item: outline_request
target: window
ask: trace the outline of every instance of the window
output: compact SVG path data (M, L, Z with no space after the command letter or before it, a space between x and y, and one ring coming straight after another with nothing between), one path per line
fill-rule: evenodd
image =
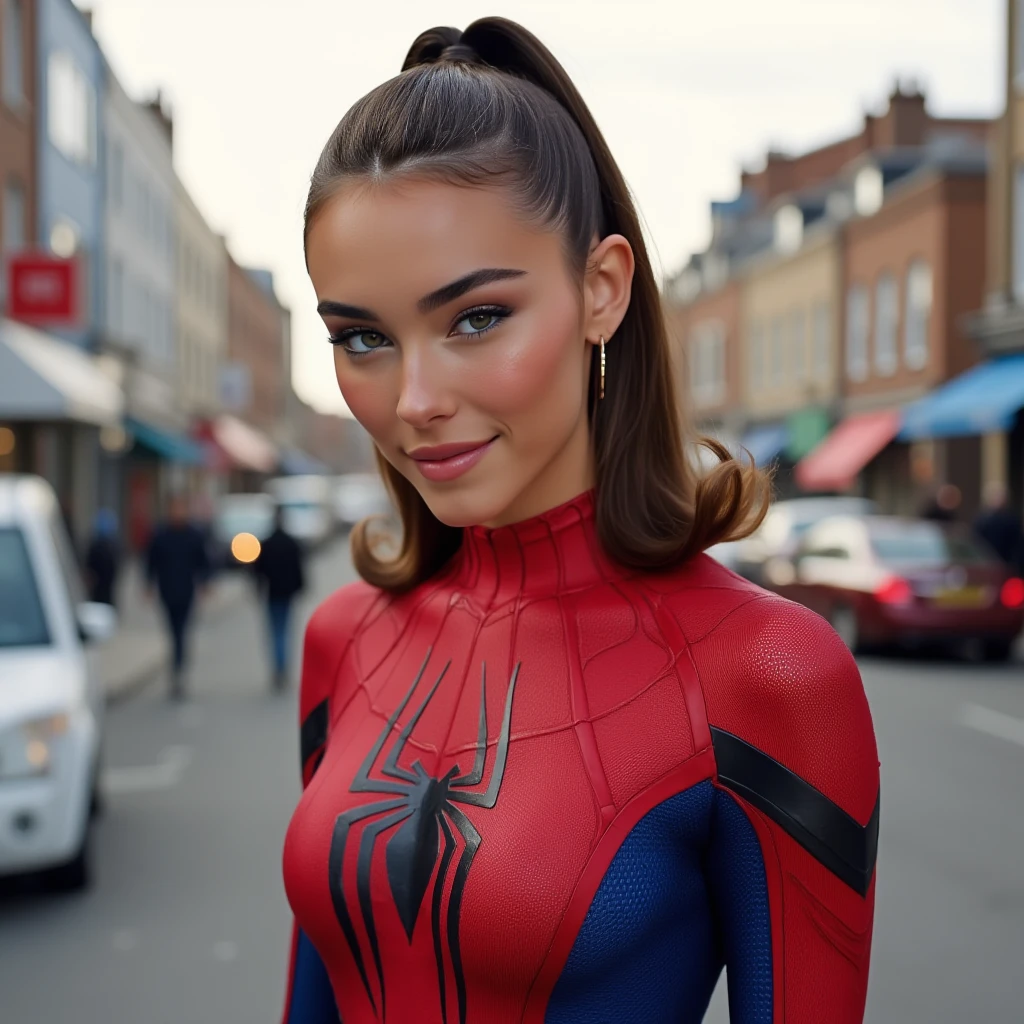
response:
M854 381L862 381L868 377L868 337L869 331L868 308L868 293L862 285L853 285L849 290L847 298L846 349L846 366L847 376Z
M803 211L795 205L788 204L776 211L774 219L774 241L775 247L780 253L789 254L799 251L803 241L804 221Z
M909 267L906 280L906 302L904 352L905 361L908 368L918 370L924 368L928 364L929 346L929 327L933 296L932 274L930 266L925 260L916 260Z
M49 645L51 641L34 571L22 533L18 528L0 528L0 648Z
M96 98L94 88L67 53L57 52L50 55L48 70L48 129L51 142L66 158L82 164L91 165L95 164L96 148Z
M791 327L791 333L790 340L791 344L793 375L796 382L802 382L810 379L810 370L806 350L805 311L801 309L793 312L790 319Z
M825 381L829 378L831 366L831 314L830 305L827 300L822 300L815 305L813 313L812 341L813 377L820 381Z
M695 402L699 407L719 404L724 400L726 387L725 374L725 338L723 325L716 322L706 322L697 326L691 335L689 348L691 389Z
M4 103L13 108L19 108L25 103L23 46L24 38L24 13L23 0L3 0L4 5L3 18L2 88Z
M881 170L872 164L861 169L857 174L854 181L854 208L859 216L870 216L877 212L882 206L884 201L884 180Z
M771 379L774 387L779 387L785 383L786 366L785 361L785 320L781 315L772 320L771 329Z
M876 283L874 341L875 368L880 375L890 376L896 372L898 361L897 339L898 323L898 289L895 277L891 272L884 272Z

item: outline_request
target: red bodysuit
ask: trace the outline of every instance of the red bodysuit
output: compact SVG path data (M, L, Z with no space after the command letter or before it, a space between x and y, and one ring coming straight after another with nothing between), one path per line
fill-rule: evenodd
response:
M320 606L307 630L300 703L304 792L287 833L283 876L297 922L284 1024L623 1024L697 1024L702 1018L723 965L727 970L731 1019L742 1024L851 1024L862 1021L868 974L878 822L878 760L869 709L855 663L833 631L816 615L742 580L703 554L667 574L629 573L606 560L596 539L591 493L533 519L499 529L466 528L462 548L441 574L404 596L389 596L361 582L341 589Z

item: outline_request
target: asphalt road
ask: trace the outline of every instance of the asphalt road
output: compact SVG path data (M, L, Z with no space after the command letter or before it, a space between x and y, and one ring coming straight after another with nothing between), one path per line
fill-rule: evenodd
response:
M108 726L107 810L97 834L97 884L79 897L47 896L23 885L0 887L0 1020L5 1024L257 1024L279 1020L291 921L279 878L282 837L298 794L295 692L274 697L268 691L261 620L254 604L244 604L197 634L194 700L182 708L169 706L157 684L111 711ZM873 1024L1009 1024L1022 1020L1024 923L1024 664L990 669L933 661L871 659L862 666L878 732L883 774L882 820L873 965L867 1020ZM343 546L336 546L314 565L314 592L301 610L297 632L316 599L352 576ZM707 1018L708 1024L726 1024L728 1014L720 991Z

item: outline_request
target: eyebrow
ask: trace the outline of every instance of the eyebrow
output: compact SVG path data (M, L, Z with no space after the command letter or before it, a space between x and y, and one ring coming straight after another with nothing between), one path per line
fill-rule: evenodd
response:
M417 306L422 313L429 313L451 302L472 290L485 284L524 276L527 272L521 269L505 268L483 268L468 273L460 278L429 293L418 301ZM317 307L317 312L321 315L344 317L359 320L379 322L380 318L372 311L366 308L330 300L322 300Z
M516 278L526 275L526 271L508 268L483 268L471 272L421 298L417 304L419 310L425 314L441 307L479 286L498 281Z

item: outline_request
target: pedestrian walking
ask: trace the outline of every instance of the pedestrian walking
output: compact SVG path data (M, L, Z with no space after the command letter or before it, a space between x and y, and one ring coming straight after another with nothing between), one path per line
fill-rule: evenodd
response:
M1024 571L1024 541L1021 518L1009 505L1009 497L1006 487L999 483L992 483L985 487L983 498L983 508L974 521L973 528L976 535L984 541L1015 571Z
M185 697L184 671L187 663L186 641L189 623L197 595L201 596L209 577L210 566L205 542L201 533L190 521L187 500L181 496L171 498L166 521L155 532L149 546L146 567L149 595L156 589L162 605L172 641L172 656L170 697L179 701Z
M116 606L116 591L121 562L121 547L118 537L118 522L115 513L109 509L101 509L96 515L93 534L86 552L85 565L90 601Z
M272 687L276 690L283 690L287 685L291 612L294 599L305 587L305 580L302 551L298 542L284 529L282 508L278 507L275 513L273 530L263 543L254 565L254 569L261 594L266 603L273 666Z

